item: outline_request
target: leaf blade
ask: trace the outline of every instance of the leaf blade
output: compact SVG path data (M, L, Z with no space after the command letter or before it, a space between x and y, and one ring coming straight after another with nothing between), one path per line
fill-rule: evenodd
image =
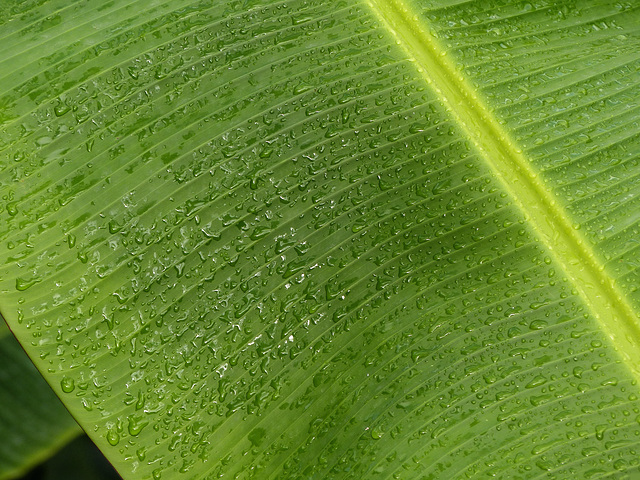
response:
M28 73L53 79L28 100L36 81L16 87L22 98L11 107L30 121L30 131L9 130L6 151L30 155L4 170L2 180L16 204L0 212L6 227L1 305L26 348L49 355L39 362L54 388L125 477L245 475L260 478L332 477L349 478L432 475L447 478L491 472L508 478L529 473L514 469L514 457L539 473L577 467L588 475L613 448L624 469L633 469L636 423L622 412L637 405L634 380L588 308L514 200L493 176L489 165L385 27L361 2L250 5L237 11L197 5L185 14L181 2L165 6L175 14L139 24L108 15L113 27L98 60L68 64L70 86L53 67L41 74L27 64ZM122 43L121 31L142 33ZM143 5L133 17L145 22Z
M374 0L370 4L374 10L396 35L408 55L413 55L423 72L429 72L425 77L439 93L467 136L482 154L511 197L523 212L556 261L580 291L587 304L614 342L636 376L640 373L635 366L640 365L640 326L637 313L625 297L590 243L579 231L580 225L575 223L556 195L545 183L545 179L525 155L508 130L500 124L501 117L494 117L492 111L465 80L457 74L457 68L446 57L447 51L415 19L409 6L401 0L382 2Z
M0 452L0 479L17 478L39 462L49 457L82 432L32 364L4 324L4 320L0 319L0 359L3 367L0 373L0 404L3 408L0 414L3 440Z

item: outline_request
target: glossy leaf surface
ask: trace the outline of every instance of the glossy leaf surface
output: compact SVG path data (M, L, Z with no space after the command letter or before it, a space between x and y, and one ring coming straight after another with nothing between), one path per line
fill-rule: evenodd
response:
M640 81L636 66L639 12L618 2L594 2L579 10L570 2L455 2L340 1L245 2L65 1L9 3L2 23L0 184L4 202L0 210L0 309L57 393L125 478L335 478L633 478L638 475L637 296L633 286L637 188L633 181L638 149L633 92ZM629 178L610 178L615 169L628 169Z

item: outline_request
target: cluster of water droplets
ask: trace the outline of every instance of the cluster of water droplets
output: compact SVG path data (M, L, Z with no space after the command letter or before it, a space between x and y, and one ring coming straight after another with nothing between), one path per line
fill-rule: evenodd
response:
M597 468L609 449L614 460L629 462L637 431L638 404L628 379L584 306L451 119L419 73L369 11L346 2L334 5L318 1L247 7L246 13L233 11L241 4L154 12L152 19L136 16L97 44L68 43L65 59L49 69L28 63L19 74L30 78L12 89L0 184L7 192L1 217L4 260L1 289L4 305L14 301L22 339L37 355L66 401L122 471L154 479L178 476L265 478L406 478L419 473L444 478L476 474L509 475L521 456L535 455L540 472L562 472L579 460L566 454L567 441ZM109 22L92 2L89 15Z

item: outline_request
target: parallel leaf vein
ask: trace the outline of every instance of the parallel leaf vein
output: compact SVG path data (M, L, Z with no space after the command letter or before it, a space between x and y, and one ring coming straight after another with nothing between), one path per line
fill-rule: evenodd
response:
M495 116L447 56L445 50L428 30L425 23L401 0L368 0L369 7L394 35L398 43L415 62L427 82L436 92L467 136L473 143L516 204L525 214L531 225L556 261L575 285L584 301L626 361L636 377L640 378L640 326L635 312L606 271L604 265L573 225L567 214L532 168L527 158L499 123Z

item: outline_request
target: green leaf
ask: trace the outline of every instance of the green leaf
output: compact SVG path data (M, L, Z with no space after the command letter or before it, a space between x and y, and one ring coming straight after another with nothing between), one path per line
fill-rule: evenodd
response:
M67 442L80 434L80 429L51 390L5 325L4 320L0 318L0 387L0 437L2 441L0 448L0 479L16 478L37 463L52 455Z
M23 345L68 408L124 478L380 478L636 478L639 474L640 423L637 270L639 124L636 113L640 73L639 8L625 2L361 1L223 2L53 1L8 3L2 23L0 181L4 203L0 208L0 308Z
M83 480L120 480L120 476L116 473L108 462L87 436L83 435L69 443L54 456L31 471L23 480L63 480L79 478Z

